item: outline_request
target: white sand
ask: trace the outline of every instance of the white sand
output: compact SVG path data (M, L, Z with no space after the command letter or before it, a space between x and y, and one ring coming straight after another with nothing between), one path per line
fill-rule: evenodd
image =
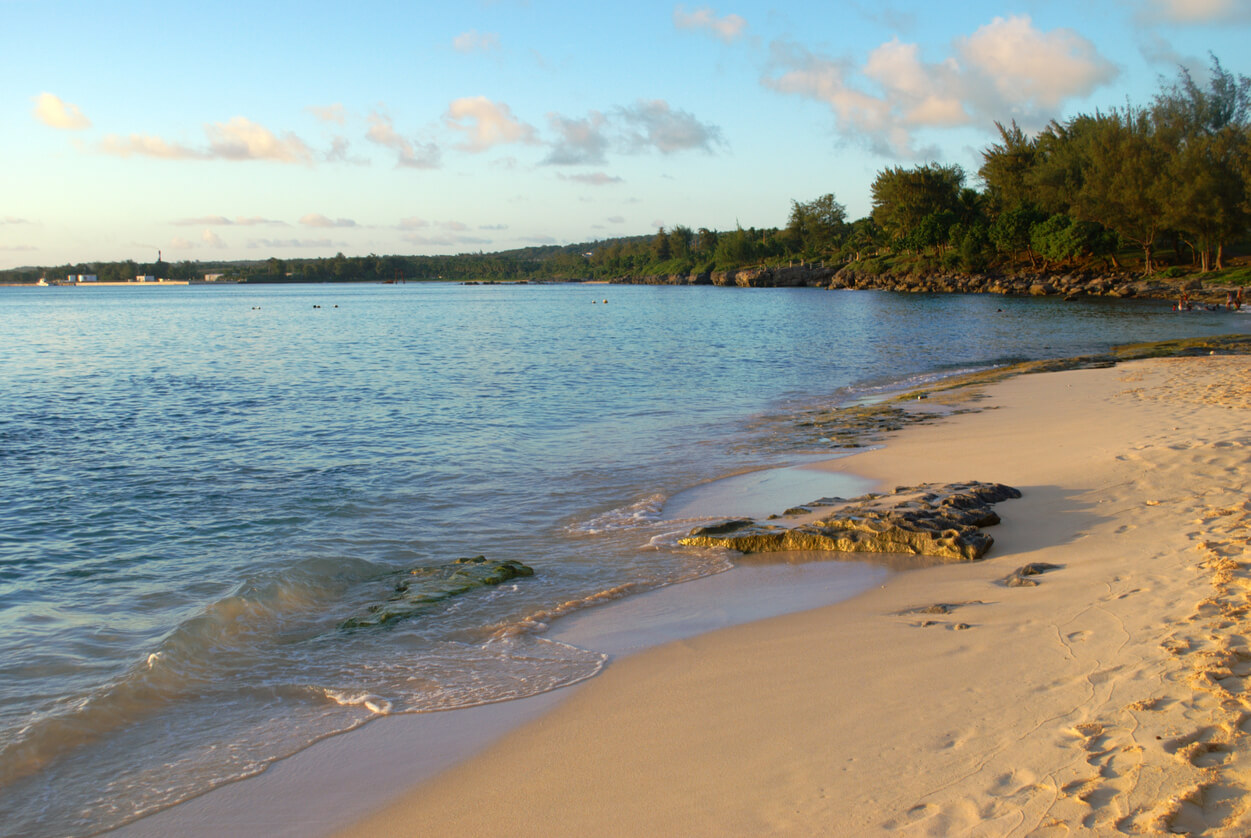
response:
M1003 519L988 560L906 573L849 602L682 640L623 659L546 714L347 831L347 835L639 835L897 835L1251 834L1251 756L1248 752L1250 651L1247 453L1251 358L1145 360L1110 369L1027 376L992 386L981 405L992 409L901 432L883 449L832 462L829 467L879 478L884 485L977 480L1008 483L1026 494L996 507ZM1062 566L1038 577L1038 587L1007 588L998 581L1029 561ZM904 613L940 603L957 606L945 614Z

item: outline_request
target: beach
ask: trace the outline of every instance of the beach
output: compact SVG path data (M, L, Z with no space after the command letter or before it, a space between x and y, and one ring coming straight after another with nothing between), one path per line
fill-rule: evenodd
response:
M995 506L1002 520L987 558L895 574L879 587L836 605L731 627L619 658L552 709L507 734L479 754L425 781L345 831L342 835L872 835L1246 834L1250 831L1247 676L1251 674L1248 628L1246 457L1251 359L1220 356L1144 360L1107 368L1023 376L984 387L973 412L900 431L883 447L825 465L878 480L881 487L958 480L996 481L1018 488L1024 496ZM1029 563L1043 570L1017 587L1004 581Z

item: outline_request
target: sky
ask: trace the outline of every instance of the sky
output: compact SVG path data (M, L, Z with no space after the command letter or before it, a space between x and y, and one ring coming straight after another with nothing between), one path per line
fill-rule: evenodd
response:
M881 169L935 162L962 165L974 187L982 151L999 137L994 123L1015 120L1030 132L1081 113L1149 102L1185 66L1204 82L1212 54L1231 72L1251 76L1251 0L877 0L656 2L505 0L222 3L0 0L0 160L0 268L123 260L171 261L483 252L647 234L679 224L716 229L784 226L791 206L832 192L854 220L870 212L870 186Z

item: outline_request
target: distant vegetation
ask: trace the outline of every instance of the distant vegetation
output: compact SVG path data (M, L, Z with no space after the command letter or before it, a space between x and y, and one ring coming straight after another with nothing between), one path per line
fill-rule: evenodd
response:
M793 204L785 227L721 231L680 225L648 235L577 244L450 256L368 256L250 262L102 263L2 271L1 282L30 282L92 272L102 281L124 281L144 273L167 279L197 279L210 272L253 282L596 279L704 272L799 261L852 266L865 273L1092 270L1178 273L1223 270L1234 245L1245 248L1251 224L1251 79L1230 73L1212 56L1208 83L1200 86L1184 68L1175 80L1163 83L1151 104L1078 115L1063 123L1054 122L1031 138L1015 123L997 125L1001 140L985 149L978 174L981 190L971 188L961 166L937 164L882 169L872 185L871 215L851 222L833 193ZM1251 283L1251 271L1244 266L1224 276L1229 281Z

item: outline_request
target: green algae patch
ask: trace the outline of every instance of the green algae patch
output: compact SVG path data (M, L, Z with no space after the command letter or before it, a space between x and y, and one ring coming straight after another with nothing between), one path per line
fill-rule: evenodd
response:
M415 616L434 604L481 588L498 585L516 578L534 576L534 570L523 563L513 560L493 561L480 556L459 558L445 565L413 568L393 574L387 578L391 592L385 601L369 606L364 613L347 619L339 624L339 629L353 629L380 626Z

